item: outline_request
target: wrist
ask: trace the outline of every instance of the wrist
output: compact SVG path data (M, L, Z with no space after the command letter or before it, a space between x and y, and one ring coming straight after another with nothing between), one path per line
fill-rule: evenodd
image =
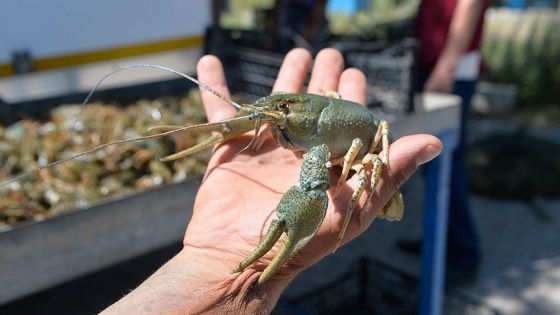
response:
M102 314L158 314L163 313L186 314L212 313L221 314L267 314L271 312L283 291L291 279L271 279L258 287L256 284L260 272L249 267L241 273L231 274L230 263L220 258L210 256L198 250L185 248L176 255L136 289L104 311Z
M183 274L184 288L200 288L191 291L189 299L193 302L188 307L188 313L195 313L211 311L218 313L253 314L267 314L271 312L283 291L295 276L279 275L258 286L257 281L263 268L253 268L249 267L238 273L232 273L233 268L238 264L241 259L229 258L224 253L211 254L199 249L185 248L176 256L175 264L179 269L177 274Z
M444 73L453 76L455 72L458 62L459 57L442 55L438 60L438 61L434 69L435 72Z

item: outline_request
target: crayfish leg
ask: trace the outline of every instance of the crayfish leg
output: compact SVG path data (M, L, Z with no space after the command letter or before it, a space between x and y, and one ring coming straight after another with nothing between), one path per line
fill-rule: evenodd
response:
M362 227L363 221L363 217L365 214L365 210L368 208L377 186L381 177L381 173L383 169L386 165L382 159L376 154L368 154L364 157L363 162L364 164L371 163L373 164L371 177L370 182L370 190L368 194L366 202L360 214L359 223L360 221L360 227Z
M358 173L358 186L353 193L347 208L345 219L338 236L336 248L333 250L333 254L337 250L341 243L351 218L354 210L367 184L367 177L363 166Z
M338 99L342 99L341 95L337 92L332 90L327 90L324 92L324 96L329 98Z
M389 166L389 124L385 121L380 121L377 132L369 152L373 154L367 155L367 159L373 160L374 167L371 182L371 190L366 203L365 207L369 204L372 198L373 191L377 185L381 175L382 168ZM378 214L379 217L391 221L397 221L401 220L404 214L404 203L402 195L399 190L393 195L389 201ZM380 158L374 153L378 144L381 140L383 153ZM360 223L363 223L363 211L360 216Z
M372 143L368 151L370 154L375 152L380 141L381 141L382 145L383 154L381 159L386 166L388 164L389 156L389 125L387 121L383 120L380 122L375 135Z
M376 188L379 182L383 168L387 166L389 157L389 124L385 121L381 121L378 126L376 133L367 153L360 163L361 167L358 174L358 186L354 192L348 205L346 216L337 240L337 244L333 252L339 247L342 241L353 212L367 184L364 166L372 163L372 173L370 181L370 190L367 197L367 201L362 208L359 218L360 227L363 227L363 219L367 208L368 208ZM335 191L335 197L337 196L340 188L346 180L350 169L355 163L355 159L359 151L363 145L361 139L357 138L353 140L352 144L344 158L343 170ZM402 195L399 199L394 196L379 215L380 217L387 218L391 220L398 220L402 219L403 209ZM374 153L381 141L383 153L381 157Z
M360 138L355 138L352 143L345 156L344 157L343 167L342 172L337 184L334 196L338 196L339 191L342 186L346 181L350 170L353 165L357 155L364 144Z

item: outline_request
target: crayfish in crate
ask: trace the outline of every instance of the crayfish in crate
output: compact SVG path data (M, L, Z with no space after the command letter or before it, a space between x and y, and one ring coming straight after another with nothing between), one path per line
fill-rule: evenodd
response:
M134 67L147 67L165 70L185 77L238 109L234 117L217 122L188 126L156 126L149 129L160 133L103 144L72 157L42 166L39 170L95 151L108 146L125 142L150 139L182 132L193 133L213 133L210 138L183 151L173 154L162 159L168 161L188 156L251 131L255 134L245 149L252 147L257 151L262 143L258 136L263 122L268 123L275 141L283 147L292 151L303 160L298 186L293 186L285 193L276 207L277 219L272 221L264 238L254 251L232 271L240 272L266 254L284 233L286 233L279 252L258 278L259 285L269 279L286 261L311 240L323 223L328 207L327 191L330 186L329 168L334 165L342 165L342 173L336 187L335 198L353 168L357 173L359 185L351 196L344 221L338 236L337 248L341 243L354 210L368 183L370 187L364 209L368 207L383 170L389 163L389 147L391 142L388 123L378 118L374 113L358 103L342 100L336 92L327 92L323 95L309 94L275 93L262 98L251 104L238 104L190 76L165 67L154 65L131 65L114 71L101 79L86 99L85 103L103 80L115 72ZM400 220L403 215L403 198L398 190L377 216L391 220ZM371 178L367 179L366 168L371 165ZM359 217L362 223L363 209Z

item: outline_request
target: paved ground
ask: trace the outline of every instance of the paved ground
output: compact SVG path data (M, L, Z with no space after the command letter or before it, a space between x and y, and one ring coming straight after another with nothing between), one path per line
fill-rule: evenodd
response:
M535 211L534 206L521 202L491 199L471 195L472 211L482 240L483 258L478 278L474 284L459 289L478 297L484 302L505 314L560 314L560 247L557 242L560 231L560 200L536 200L541 211ZM286 291L286 297L296 296L337 277L361 256L368 256L389 264L409 273L418 274L419 258L398 251L394 245L396 239L420 236L422 231L422 177L416 175L404 188L406 203L406 215L402 222L392 223L379 220L361 237L329 256L316 266L304 272ZM132 261L1 307L0 314L90 314L99 311L133 288L178 250L180 244L174 244L169 247ZM482 133L491 132L497 124L482 122L476 129Z

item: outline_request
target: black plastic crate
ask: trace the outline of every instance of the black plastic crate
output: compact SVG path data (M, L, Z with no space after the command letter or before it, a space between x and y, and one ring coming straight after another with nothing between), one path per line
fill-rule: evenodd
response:
M303 314L329 315L334 314L417 314L419 298L419 282L416 277L406 274L395 268L369 258L362 258L350 267L348 271L339 278L308 293L279 304L273 313L279 315L296 313ZM446 287L443 314L449 314L466 315L470 314L483 315L498 315L499 312L484 304L477 298L452 287Z
M263 44L266 40L266 36L263 32L238 30L218 28L209 28L206 30L205 47L205 54L211 54L217 56L223 64L228 85L231 92L239 96L246 101L253 102L260 98L270 94L284 57L282 54L278 54L264 50Z
M347 65L361 70L366 74L368 82L368 106L380 108L386 113L392 115L401 115L413 112L414 108L413 99L415 88L417 53L417 41L410 38L391 43L383 42L352 42L340 43L333 45L344 54Z
M331 43L332 47L343 53L347 66L361 69L366 75L368 79L368 106L380 109L380 114L387 116L403 115L413 111L413 100L417 53L417 45L414 39L408 38L397 42L375 41L339 41ZM262 43L267 40L265 34L253 31L243 31L214 28L207 29L205 52L218 56L224 64L228 84L232 92L238 94L248 101L253 101L270 94L283 59L284 55L268 51L262 49Z
M284 57L283 55L264 51L246 48L236 48L221 58L224 63L227 81L232 92L249 101L253 102L260 98L268 95L272 92L272 88L276 79Z

